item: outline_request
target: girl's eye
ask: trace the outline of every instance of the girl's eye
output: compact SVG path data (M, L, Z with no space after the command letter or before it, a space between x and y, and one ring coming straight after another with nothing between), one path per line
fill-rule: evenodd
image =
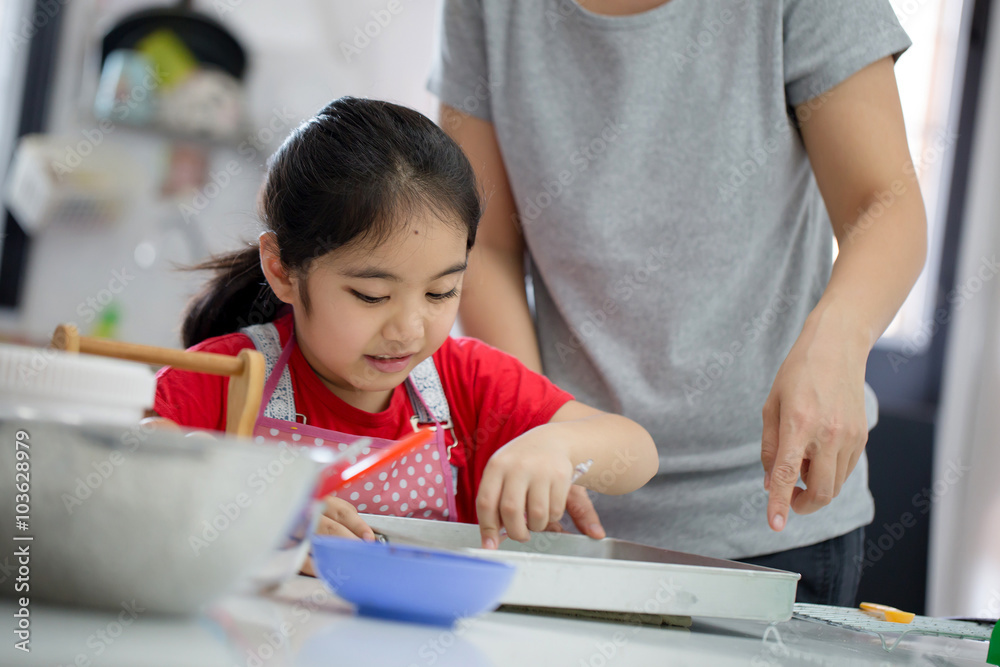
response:
M364 302L370 304L376 304L384 302L389 297L374 297L363 294L352 289L351 292L355 297Z
M428 292L427 295L429 299L443 301L458 295L458 289L457 287L445 293L434 293Z

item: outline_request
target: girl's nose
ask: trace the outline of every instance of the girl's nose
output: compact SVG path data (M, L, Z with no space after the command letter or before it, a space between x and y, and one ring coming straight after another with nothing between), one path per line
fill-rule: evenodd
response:
M398 343L404 348L416 341L422 340L424 333L424 322L423 315L419 310L407 308L399 311L390 318L383 329L383 335L386 340Z

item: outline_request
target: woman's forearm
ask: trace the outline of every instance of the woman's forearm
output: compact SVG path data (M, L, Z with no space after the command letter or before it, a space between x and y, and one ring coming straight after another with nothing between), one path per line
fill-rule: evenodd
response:
M524 262L525 244L518 221L516 207L494 129L490 123L442 104L441 112L442 126L468 156L486 198L486 205L466 274L459 311L460 323L464 333L475 337L516 357L531 370L541 372L541 362L535 332L526 297Z
M484 244L473 251L465 277L459 313L463 333L477 338L516 357L529 369L541 373L542 367L534 326L528 306L525 288L523 259Z
M891 205L885 206L877 199L851 224L847 225L840 235L840 249L829 282L822 297L810 315L806 325L821 327L833 320L838 320L856 334L846 341L866 356L888 326L911 290L924 265L926 253L926 224L922 199L914 181L910 191L897 195Z

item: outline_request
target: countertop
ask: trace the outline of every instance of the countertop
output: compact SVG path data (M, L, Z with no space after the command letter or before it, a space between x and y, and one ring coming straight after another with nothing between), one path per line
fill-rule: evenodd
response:
M797 619L776 624L695 618L691 629L640 627L615 623L496 612L458 622L452 629L362 618L315 579L299 575L275 591L261 595L230 595L197 617L163 617L126 606L116 612L53 607L34 602L31 606L31 653L16 650L11 630L3 631L0 665L99 666L272 667L338 665L501 667L530 665L588 667L614 665L729 666L823 665L887 667L897 665L985 665L987 643L968 640L906 636L891 653L884 650L878 637ZM9 629L15 605L11 599L0 601L0 615Z

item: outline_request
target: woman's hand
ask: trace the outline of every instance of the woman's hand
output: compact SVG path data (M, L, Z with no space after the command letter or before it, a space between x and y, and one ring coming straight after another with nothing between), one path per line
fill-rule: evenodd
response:
M332 495L324 499L325 506L316 528L315 533L319 535L329 535L371 541L375 540L374 531L363 521L355 507L347 501ZM316 576L311 556L303 566L301 573L310 576Z
M499 545L501 527L505 528L509 537L522 542L529 541L529 530L542 532L552 521L558 521L564 513L574 465L570 458L570 448L555 438L549 436L539 427L521 435L497 451L488 462L481 480L476 504L483 548L492 549Z
M800 514L807 514L823 508L836 497L861 456L868 437L864 398L864 376L868 351L867 338L858 334L859 329L843 317L827 312L810 316L802 333L780 368L763 409L762 460L765 473L764 487L769 493L767 516L771 528L779 532L786 525L789 508ZM805 489L795 486L800 474L806 485Z

